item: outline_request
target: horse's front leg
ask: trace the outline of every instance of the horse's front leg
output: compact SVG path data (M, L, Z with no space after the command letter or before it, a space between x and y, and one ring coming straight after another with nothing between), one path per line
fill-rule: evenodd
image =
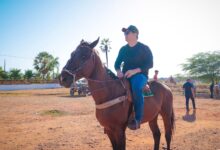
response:
M104 129L106 134L107 134L111 142L113 149L114 150L125 150L126 148L126 140L125 129Z
M115 150L117 145L117 143L112 130L108 129L104 129L104 132L107 134L112 145L113 150Z

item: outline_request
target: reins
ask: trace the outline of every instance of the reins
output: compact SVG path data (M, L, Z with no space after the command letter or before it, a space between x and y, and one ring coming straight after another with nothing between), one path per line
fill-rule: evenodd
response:
M110 107L114 105L122 102L126 100L127 98L127 94L122 96L121 96L114 99L108 101L101 104L96 105L96 109L104 109ZM76 83L75 78L77 73L89 62L93 55L94 62L95 60L94 50L91 54L89 59L84 62L84 63L74 70L72 71L68 69L67 70L65 66L62 71L62 72L66 72L67 73L73 77L73 85L76 86ZM95 82L100 84L101 82L101 84L111 82L120 81L121 84L126 91L127 91L125 86L122 80L118 79L110 80L98 80L87 78L88 81ZM108 87L100 88L99 88L92 91L91 92L99 91L105 88L106 88Z

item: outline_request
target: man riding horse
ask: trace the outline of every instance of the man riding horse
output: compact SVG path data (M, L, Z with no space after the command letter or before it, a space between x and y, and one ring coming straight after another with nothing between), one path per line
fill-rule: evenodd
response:
M127 89L121 80L117 78L117 79L108 73L109 71L103 64L98 54L94 48L98 44L99 38L91 43L82 41L72 53L70 58L64 67L59 78L60 84L68 89L72 83L83 77L87 79L89 88L95 104L95 112L97 120L104 128L104 133L106 133L112 145L113 150L126 150L126 130L128 123L128 119L132 111L132 105L128 99ZM148 123L154 139L154 150L159 150L161 133L157 121L160 114L164 124L164 130L167 146L167 150L170 150L171 139L175 128L175 115L173 107L173 95L170 88L164 84L154 81L148 82L154 95L153 97L144 97L145 101L141 109L136 107L137 112L136 119L141 120L141 123ZM122 72L117 73L126 76L133 83L132 86L135 91L134 97L141 98L136 100L142 100L142 101L136 101L139 107L143 102L141 89L147 81L147 70L152 67L152 56L150 50L144 45L138 42L135 43L133 48L128 45L123 48L134 52L122 57L118 64L123 61L125 62ZM129 37L133 34L138 36L138 32L128 29L131 33L125 32ZM128 57L130 61L126 61L125 57ZM133 122L134 128L138 127ZM119 64L117 69L120 70ZM132 64L131 59L134 59Z
M134 130L140 128L141 120L143 118L144 102L144 97L142 93L142 91L148 80L148 70L153 67L153 58L152 53L148 46L138 41L138 37L139 33L138 29L135 26L131 25L127 28L123 28L122 31L124 33L127 44L123 46L120 50L117 58L115 62L115 68L117 72L117 76L120 78L124 77L128 79L131 85L133 104L134 104L135 118L135 119L130 122L128 126L129 128ZM122 70L121 69L120 65L121 67L122 61L124 64Z

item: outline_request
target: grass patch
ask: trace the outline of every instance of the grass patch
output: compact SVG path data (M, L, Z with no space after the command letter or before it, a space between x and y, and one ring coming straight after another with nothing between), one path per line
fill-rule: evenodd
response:
M4 92L0 92L0 96L30 96L33 94L29 93L18 93L8 92L2 93Z
M53 109L55 110L46 110L40 113L40 115L44 116L47 115L54 117L65 116L63 115L68 115L68 113L64 111Z

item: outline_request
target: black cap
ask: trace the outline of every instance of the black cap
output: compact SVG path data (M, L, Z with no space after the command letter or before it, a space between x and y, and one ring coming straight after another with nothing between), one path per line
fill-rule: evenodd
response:
M137 28L138 27L133 26L135 25L131 25L127 28L122 28L122 32L125 32L123 33L128 32L130 32L128 31L139 34L139 32Z

